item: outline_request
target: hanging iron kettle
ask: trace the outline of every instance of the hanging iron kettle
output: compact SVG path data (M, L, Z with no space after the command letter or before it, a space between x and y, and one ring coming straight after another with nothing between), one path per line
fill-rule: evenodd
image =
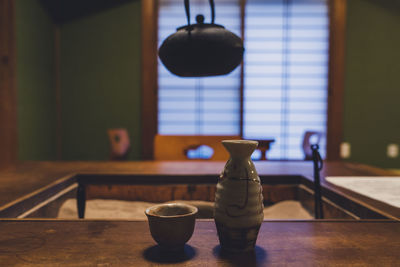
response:
M177 28L177 32L169 36L162 44L159 49L159 56L162 62L169 71L174 74L183 77L198 77L222 75L227 74L234 70L242 62L244 50L243 43L240 37L225 29L223 25L214 24L215 16L214 0L209 0L211 11L211 24L204 23L204 15L196 15L197 24L190 24L190 13L189 0L184 0L185 7L188 25Z

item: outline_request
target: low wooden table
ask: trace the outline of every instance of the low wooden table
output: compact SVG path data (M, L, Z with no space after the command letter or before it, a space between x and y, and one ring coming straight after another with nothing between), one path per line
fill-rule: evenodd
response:
M0 172L0 218L15 218L34 207L39 203L53 196L63 189L76 182L77 174L90 174L93 182L101 182L103 176L117 176L128 180L132 177L148 179L150 175L168 180L168 176L206 177L213 177L215 184L217 178L225 163L221 161L212 162L208 161L149 161L115 162L93 162L89 161L77 162L22 162L16 166ZM399 175L385 170L365 165L353 163L325 161L321 176L322 193L324 197L330 200L361 218L374 219L391 219L400 220L400 209L382 202L334 185L325 180L325 176L394 176ZM285 183L286 179L296 179L302 183L312 186L313 176L313 166L311 161L257 161L255 164L260 177Z
M0 221L0 266L142 266L159 265L184 266L268 266L272 265L289 266L400 266L400 222L386 221L265 221L261 227L255 251L251 253L237 254L226 254L221 251L213 221L197 221L193 236L186 246L184 254L166 255L161 254L150 235L147 222L130 221L60 220L4 220Z

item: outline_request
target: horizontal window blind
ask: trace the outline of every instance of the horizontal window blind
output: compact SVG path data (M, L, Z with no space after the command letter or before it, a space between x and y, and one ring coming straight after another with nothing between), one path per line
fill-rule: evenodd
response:
M240 131L240 68L225 76L201 78L182 78L169 73L159 60L158 69L159 73L158 104L158 130L160 134L216 135L238 135ZM187 24L183 0L159 0L159 24L158 37L160 46L163 40L176 31L177 27ZM240 36L240 6L238 0L215 0L216 16L215 23L224 25L228 29ZM190 1L192 23L196 23L194 18L198 14L204 14L206 24L211 21L210 8L208 0L194 1Z
M305 131L314 131L326 133L327 93L329 31L328 6L326 0L247 0L245 22L245 45L246 51L244 61L245 76L244 81L244 118L243 133L245 138L252 139L263 139L272 138L276 140L268 154L269 159L303 159L302 144L303 136ZM325 154L325 137L321 143L321 155Z
M181 78L169 73L160 61L158 67L159 74L158 109L158 128L160 134L227 135L238 135L242 126L243 137L247 139L276 139L268 154L268 159L303 159L301 144L305 131L313 131L326 132L329 31L328 5L326 0L247 0L245 10L245 33L243 125L240 125L240 67L227 76L200 78ZM187 23L184 9L183 0L159 0L159 28L158 33L159 45L169 35L175 32L176 28ZM240 36L240 0L216 0L216 23L224 25L227 29ZM197 14L204 14L206 23L210 21L210 8L207 0L191 0L192 24ZM325 137L320 144L322 157L325 155Z

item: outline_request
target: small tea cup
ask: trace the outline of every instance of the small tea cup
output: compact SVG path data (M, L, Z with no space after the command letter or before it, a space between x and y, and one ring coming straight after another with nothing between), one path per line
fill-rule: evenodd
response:
M162 250L167 251L179 251L184 249L184 245L191 237L193 233L195 224L195 220L198 209L193 206L181 203L170 203L166 204L159 204L146 209L145 214L147 215L151 234L153 238L159 245Z

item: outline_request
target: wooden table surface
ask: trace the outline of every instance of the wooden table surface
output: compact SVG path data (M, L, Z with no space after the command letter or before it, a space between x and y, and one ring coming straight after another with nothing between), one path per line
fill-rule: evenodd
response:
M163 175L213 175L218 176L224 166L225 162L196 161L175 162L177 161L158 161L106 162L57 162L22 162L16 166L0 172L0 212L27 195L55 183L65 176L70 177L77 173L106 174ZM324 167L321 174L322 193L329 193L326 189L342 194L353 201L364 204L388 218L395 219L400 219L400 209L358 194L331 184L325 181L325 176L390 176L396 174L380 169L365 165L359 164L340 162L324 162ZM283 176L300 175L311 181L313 180L313 171L312 162L298 161L261 161L255 163L259 175L274 176ZM345 207L348 203L343 203Z
M361 222L347 221L265 221L261 227L255 252L240 254L226 254L221 251L213 221L197 221L194 233L186 246L184 254L166 255L161 253L150 235L147 222L127 221L99 221L87 220L63 221L41 220L0 220L0 266L145 266L160 265L183 266L348 266L400 266L400 222L368 221Z

